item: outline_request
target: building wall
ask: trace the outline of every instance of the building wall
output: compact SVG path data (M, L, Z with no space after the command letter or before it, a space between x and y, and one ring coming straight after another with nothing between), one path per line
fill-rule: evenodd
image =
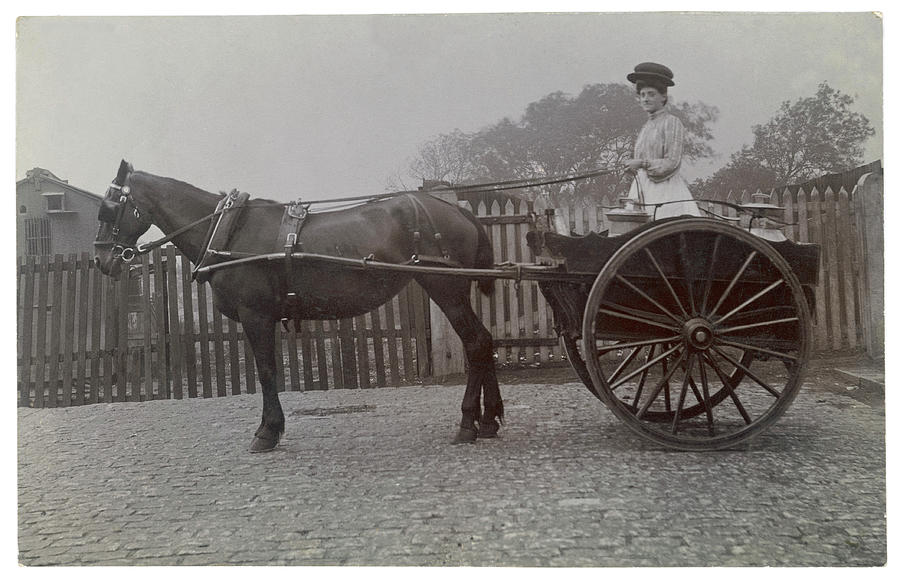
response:
M97 216L100 198L54 179L45 178L44 170L36 169L29 172L29 176L17 183L16 199L17 227L16 243L17 255L32 253L65 254L87 252L92 253L98 225ZM44 229L49 226L49 244L32 243L30 249L27 239L30 231L33 235L40 220L44 220ZM48 211L48 198L45 194L62 194L63 211Z

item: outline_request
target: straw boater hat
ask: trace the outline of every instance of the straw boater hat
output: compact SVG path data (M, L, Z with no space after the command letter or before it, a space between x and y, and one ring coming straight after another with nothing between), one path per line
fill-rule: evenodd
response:
M669 68L663 65L651 62L645 62L639 64L634 67L634 72L627 75L627 80L633 83L641 81L656 83L661 83L666 87L674 86L673 73Z

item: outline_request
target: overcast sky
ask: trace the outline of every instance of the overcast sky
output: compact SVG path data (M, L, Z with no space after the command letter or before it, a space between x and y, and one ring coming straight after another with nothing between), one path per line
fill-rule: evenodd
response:
M504 117L518 118L529 103L557 90L576 95L588 83L623 82L636 63L650 60L666 64L675 72L674 100L701 101L720 109L713 147L720 157L710 164L688 169L690 178L709 175L752 138L751 126L771 119L782 102L812 95L821 81L857 98L854 109L868 117L878 132L867 146L866 162L882 158L882 22L871 13L787 14L697 13L487 15L107 18L44 17L20 19L17 28L17 116L16 179L38 165L77 186L102 194L123 157L142 170L180 179L211 191L238 189L277 200L330 198L381 192L425 140L455 129L473 132Z

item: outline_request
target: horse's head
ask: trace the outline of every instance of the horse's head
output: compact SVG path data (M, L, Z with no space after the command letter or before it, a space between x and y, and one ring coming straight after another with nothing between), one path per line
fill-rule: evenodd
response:
M130 163L123 160L116 177L109 187L104 198L101 202L98 214L100 225L94 244L95 250L95 263L102 273L117 279L121 273L123 264L130 262L137 254L137 239L147 231L152 223L147 216L137 207L132 194L130 179L133 169Z

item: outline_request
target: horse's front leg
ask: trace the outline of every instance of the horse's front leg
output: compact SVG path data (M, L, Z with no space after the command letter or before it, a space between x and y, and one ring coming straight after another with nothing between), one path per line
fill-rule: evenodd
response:
M275 340L275 321L251 312L241 312L242 324L251 346L256 364L258 376L262 387L263 403L262 419L250 447L251 453L272 451L278 444L284 429L285 419L278 395L276 383Z

